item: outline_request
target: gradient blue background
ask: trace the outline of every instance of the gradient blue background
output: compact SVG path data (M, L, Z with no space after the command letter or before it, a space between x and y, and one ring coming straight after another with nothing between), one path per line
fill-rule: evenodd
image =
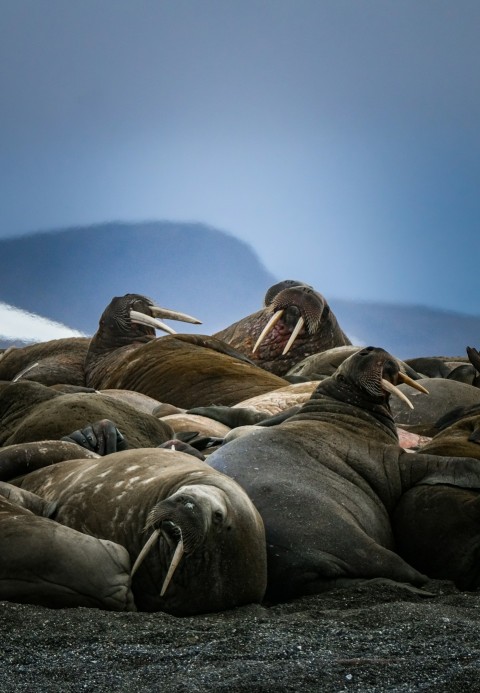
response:
M205 222L249 242L272 274L308 281L326 296L424 305L479 315L480 207L480 7L478 0L168 0L0 0L0 237L45 229L103 221L160 219Z

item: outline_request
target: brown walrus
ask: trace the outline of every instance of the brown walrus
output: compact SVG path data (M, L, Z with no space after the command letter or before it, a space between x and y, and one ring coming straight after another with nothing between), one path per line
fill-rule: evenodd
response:
M85 362L86 380L87 385L96 389L120 388L141 392L155 399L184 408L214 404L232 405L242 400L287 385L286 381L254 365L247 358L219 340L209 336L189 334L173 335L157 338L155 334L155 317L157 308L150 299L137 294L127 294L113 299L101 317L98 330L92 338Z
M350 345L350 341L338 324L337 320L324 297L310 286L294 280L285 280L271 287L266 293L263 309L242 319L230 326L218 332L214 336L226 342L263 368L282 377L298 362L311 355L337 346Z

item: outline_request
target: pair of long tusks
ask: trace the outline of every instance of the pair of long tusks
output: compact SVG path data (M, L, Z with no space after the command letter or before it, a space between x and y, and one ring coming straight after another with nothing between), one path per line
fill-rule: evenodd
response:
M180 539L177 545L165 578L160 592L160 596L164 595L167 589L175 571L179 564L184 552L183 537L180 534ZM154 544L158 539L160 535L160 530L156 529L145 544L138 556L132 568L131 579Z
M284 309L280 309L274 313L262 331L257 340L253 349L252 353L256 353L255 352L264 340L267 335L271 332L284 313ZM300 316L288 341L283 350L282 355L286 355L287 354L305 323L304 319Z
M134 310L130 310L130 317L133 323L134 322L159 329L173 335L177 332L158 319L149 315ZM201 321L189 315L153 306L149 309L158 316L167 319L172 319L197 324L201 324Z
M401 400L407 404L411 409L415 409L412 403L406 396L402 391L390 382L382 378L382 385L385 390L396 396ZM415 389L425 394L429 394L428 390L405 374L400 371L398 375L399 379L404 383L409 385Z

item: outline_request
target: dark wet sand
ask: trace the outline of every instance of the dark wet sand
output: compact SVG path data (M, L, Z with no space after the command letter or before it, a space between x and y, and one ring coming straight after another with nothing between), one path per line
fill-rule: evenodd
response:
M39 693L94 691L168 692L173 691L316 691L320 692L359 691L363 693L387 691L450 691L480 691L480 593L458 592L451 583L434 581L425 587L436 596L426 597L399 585L374 582L270 607L253 605L226 612L188 618L178 618L163 614L109 612L85 608L54 610L34 606L0 602L2 645L0 691Z

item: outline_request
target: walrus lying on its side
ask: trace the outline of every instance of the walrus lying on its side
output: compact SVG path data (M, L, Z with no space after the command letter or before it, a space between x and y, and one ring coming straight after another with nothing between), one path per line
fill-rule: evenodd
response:
M137 609L147 611L165 611L177 615L188 615L222 610L262 600L266 586L266 553L264 528L261 518L247 495L236 482L188 454L155 448L146 448L120 452L97 458L60 462L32 472L13 482L18 486L57 504L53 518L65 529L72 528L92 537L99 537L126 548L134 565L132 589ZM146 543L148 551L144 554L142 549Z

